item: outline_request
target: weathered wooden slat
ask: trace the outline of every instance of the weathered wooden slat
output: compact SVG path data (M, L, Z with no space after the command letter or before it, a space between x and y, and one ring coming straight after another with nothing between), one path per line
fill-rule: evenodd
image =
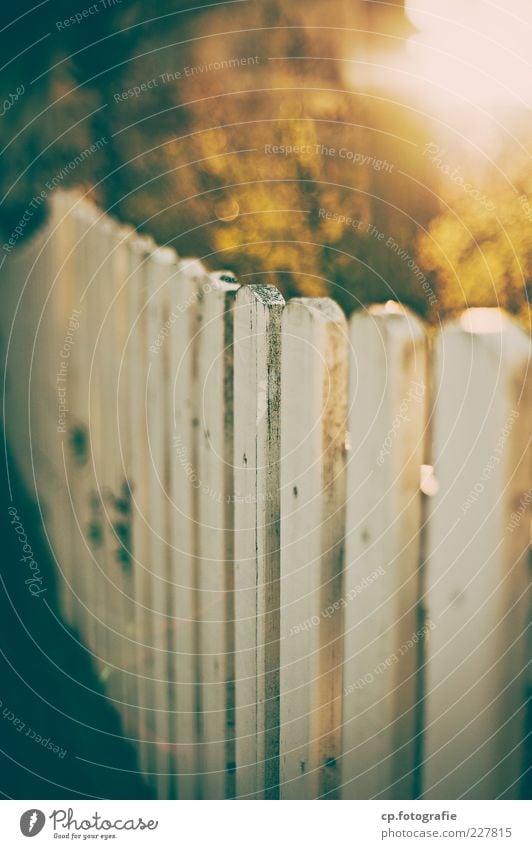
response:
M273 286L241 287L236 296L234 323L234 438L235 486L235 646L236 726L236 795L245 798L276 798L279 794L279 564L280 394L280 328L284 299Z
M153 714L152 723L155 733L155 770L154 781L159 799L171 796L171 721L170 690L172 681L174 616L173 601L172 559L169 520L169 501L171 490L171 420L170 357L168 346L163 344L149 359L146 393L147 448L149 455L148 480L149 540L146 578L151 582L151 635L153 640L151 653L153 662L148 688L149 700L148 707ZM170 316L173 290L176 285L178 266L176 253L171 248L158 248L150 254L147 263L147 331L149 344L158 338Z
M184 799L202 798L200 745L201 739L200 718L198 604L198 559L200 527L197 521L198 509L198 492L195 479L197 473L199 424L198 337L202 323L202 308L201 297L205 292L206 274L201 262L184 258L180 263L172 301L173 307L168 335L161 343L169 348L171 358L170 381L172 404L172 455L171 508L172 575L174 599L175 623L172 641L175 685L172 692L172 707L175 712L172 730L173 748L173 769L178 797Z
M68 303L79 315L79 326L76 330L75 346L67 365L68 416L65 423L66 431L63 435L63 453L64 475L67 488L66 511L72 536L73 582L75 603L74 622L82 639L88 644L92 627L92 600L94 589L93 575L94 567L92 548L97 540L97 525L93 520L94 477L91 459L91 442L89 432L88 400L92 333L87 295L91 265L89 254L92 248L92 240L89 246L89 232L95 219L96 212L87 202L81 201L72 208L71 221L73 229L73 247L70 259L72 278L72 286Z
M109 618L113 611L109 597L111 588L108 576L111 567L108 541L106 503L109 491L108 474L109 453L107 449L107 440L109 429L109 396L107 392L107 347L104 343L109 327L107 323L107 311L113 284L110 278L109 249L111 222L101 213L96 215L87 233L89 281L87 291L89 379L86 401L88 412L88 427L92 473L92 486L90 494L90 519L89 530L92 553L92 591L89 647L92 651L103 684L107 687L112 668L110 663L111 637Z
M338 796L341 737L343 612L341 608L345 522L345 448L347 417L347 377L348 345L346 320L340 308L329 299L294 299L287 304L282 319L281 446L281 708L281 797L288 799L334 798Z
M529 339L503 314L493 310L472 309L440 334L435 349L434 468L439 490L431 502L427 575L427 610L435 625L427 647L426 733L424 771L424 798L515 798L520 794L524 760L524 700L526 687L527 565L529 530L525 512L520 509L530 491L530 424L532 417Z
M52 217L47 223L41 238L36 240L39 249L28 271L25 286L32 303L30 310L34 320L33 335L24 340L31 353L30 368L27 384L27 396L29 416L29 450L32 469L32 483L31 490L37 502L45 533L46 529L47 514L52 512L52 505L57 503L57 491L61 484L58 473L56 429L57 423L57 411L55 393L55 374L53 358L53 337L54 325L50 297L56 276L54 256L55 222Z
M231 794L234 775L234 711L230 703L233 697L234 660L233 557L234 496L233 473L233 306L237 285L221 282L205 274L200 292L199 307L202 318L197 337L197 375L198 425L197 470L192 482L197 491L198 555L198 597L199 675L201 719L200 767L202 774L202 798L219 799Z
M115 292L112 315L116 339L116 363L113 375L113 441L115 450L114 465L115 482L108 509L110 522L112 554L119 592L118 600L120 627L112 620L114 631L119 630L116 661L119 681L117 706L121 716L124 732L129 735L134 733L132 713L136 697L135 679L132 674L132 663L134 655L133 635L131 629L133 618L133 579L132 500L131 480L132 446L131 401L130 349L128 345L132 332L129 294L132 250L129 243L137 238L131 229L118 226L113 229L111 258L114 264Z
M78 627L78 585L78 569L75 556L77 527L71 510L69 486L65 466L70 454L71 414L71 396L78 373L78 365L81 353L76 343L81 313L75 285L75 232L73 208L80 198L73 192L58 192L51 197L49 221L50 241L47 260L48 264L49 295L45 313L47 320L47 351L38 350L35 354L45 362L55 381L51 394L56 413L47 447L58 485L53 488L48 474L42 484L48 486L53 503L45 524L49 541L56 564L61 611L71 626Z
M414 785L416 742L416 675L419 641L424 635L417 608L420 574L420 539L421 517L420 468L424 461L424 449L426 378L426 342L421 323L392 303L353 315L350 324L351 346L349 416L350 445L347 473L347 524L344 599L344 677L342 789L343 798L411 798Z
M130 458L127 465L130 496L130 517L132 560L125 584L125 594L130 597L126 612L126 631L131 641L124 657L124 668L130 670L128 691L132 706L129 718L132 737L138 740L139 766L147 774L153 764L153 734L150 740L149 723L151 716L146 714L148 682L147 659L151 650L148 611L151 605L151 590L148 547L149 535L149 493L148 489L149 461L146 425L146 394L149 358L147 337L147 260L155 245L148 238L136 237L128 241L128 259L129 269L127 286L129 335L124 358L124 389L129 401L129 447L124 446Z
M76 430L69 435L72 454L67 472L75 522L79 532L75 533L75 552L80 583L80 623L82 634L99 673L105 678L105 648L106 644L103 534L104 530L103 513L98 477L101 467L101 448L104 435L102 418L101 381L102 362L96 345L102 317L100 290L106 286L105 270L102 266L101 243L98 225L99 213L87 203L75 209L76 246L75 251L75 267L80 289L80 308L85 315L78 330L78 342L82 355L78 382L71 386L69 401L72 425Z
M127 304L125 300L128 256L127 247L128 231L106 217L99 225L102 259L106 285L100 289L102 320L98 342L98 360L100 371L102 408L104 412L103 427L105 434L101 448L101 469L98 480L103 515L104 587L106 606L106 693L122 717L124 710L124 678L122 672L123 638L125 611L123 586L125 558L128 553L122 542L127 539L127 513L129 505L129 492L121 448L125 431L121 432L118 419L119 383L120 364L126 337ZM126 425L122 416L122 429Z

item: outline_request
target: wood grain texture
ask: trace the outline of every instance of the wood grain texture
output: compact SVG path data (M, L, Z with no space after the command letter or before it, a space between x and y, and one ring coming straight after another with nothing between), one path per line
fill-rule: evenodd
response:
M234 324L234 429L235 499L235 635L236 796L240 798L277 798L279 794L279 622L280 505L279 500L280 421L281 317L284 301L276 289L270 286L241 287L236 296Z
M420 468L424 460L426 373L426 339L420 323L407 312L389 313L384 306L355 314L350 321L350 383L349 416L350 446L347 474L347 513L345 607L342 790L343 798L411 798L414 784L418 649L419 636L420 546L421 513Z
M199 300L202 321L197 336L197 467L194 485L197 491L198 553L198 611L199 695L201 715L201 743L200 758L202 798L215 799L231 795L234 771L234 712L231 707L234 674L233 639L234 620L233 601L234 496L233 473L233 307L237 285L219 281L205 274Z
M443 331L437 340L435 354L434 464L439 490L431 502L427 575L427 611L436 626L427 647L427 670L425 770L424 798L517 798L525 766L523 746L527 654L526 649L529 527L525 517L513 528L511 519L530 487L530 423L532 419L529 340L505 315L492 312L487 328L483 311L471 310Z
M345 523L345 450L347 415L347 379L348 343L345 317L337 305L327 299L293 299L284 310L282 324L281 441L281 679L281 797L289 799L337 798L340 784L343 612L340 604L343 580Z

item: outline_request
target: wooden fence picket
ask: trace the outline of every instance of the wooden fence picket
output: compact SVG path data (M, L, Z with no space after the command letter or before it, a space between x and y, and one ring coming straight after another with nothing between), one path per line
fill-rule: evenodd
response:
M138 381L138 360L131 361L131 340L137 316L132 311L131 278L137 269L132 262L135 252L131 244L139 241L133 230L117 226L113 232L115 272L116 276L114 312L114 324L116 335L116 364L114 370L114 390L112 422L114 430L113 439L117 454L114 460L116 489L111 496L109 508L113 534L111 538L119 586L120 643L117 660L118 666L117 673L120 680L118 690L120 698L119 708L125 734L137 736L134 720L137 691L134 670L135 666L134 604L133 499L132 495L133 433L131 396L133 373ZM134 412L138 416L138 406Z
M99 333L97 361L101 370L94 378L101 381L102 420L105 437L101 446L101 470L97 480L102 510L104 568L103 583L105 596L106 624L105 643L106 649L107 693L120 715L124 717L124 677L122 671L124 640L125 601L123 587L126 564L128 531L127 514L129 503L127 477L122 458L122 435L118 421L119 377L120 364L125 342L127 309L126 286L128 263L127 238L131 232L106 217L99 224L99 236L107 286L100 288L102 322Z
M347 415L347 377L348 345L346 320L339 307L328 299L293 299L284 309L282 325L281 436L281 624L280 629L281 743L281 797L287 799L336 798L340 783L342 676L342 591L345 524L345 450Z
M347 471L347 534L346 539L344 671L342 790L343 798L411 798L414 786L417 722L416 718L418 645L424 634L419 615L421 502L420 469L424 461L426 374L426 341L420 322L395 305L386 305L355 314L350 321L350 383L349 416L350 447Z
M281 317L284 300L273 286L253 285L239 289L235 298L234 337L235 590L235 689L236 745L236 794L238 798L276 798L279 793L279 615L280 507L279 503L280 447L280 369Z
M76 331L73 361L69 363L67 373L68 403L69 409L67 428L63 443L63 457L65 481L68 489L67 515L71 533L73 559L76 564L73 581L75 603L74 622L81 637L88 645L93 628L92 600L94 589L93 573L95 566L93 556L93 546L97 536L97 526L93 521L94 474L92 465L88 402L91 351L90 344L92 337L89 309L89 275L92 267L89 255L92 250L92 238L88 237L96 215L94 208L84 201L80 201L72 209L70 216L71 220L73 245L69 263L71 267L71 286L69 306L79 311L79 326Z
M198 654L197 605L198 574L197 561L199 527L197 523L197 490L194 484L194 475L197 470L198 430L198 411L197 346L202 307L200 297L205 285L205 270L199 261L187 259L181 259L172 302L171 325L166 343L170 353L169 391L171 404L171 505L170 538L172 549L172 573L175 621L172 640L175 683L172 695L174 715L172 728L173 754L172 762L179 798L191 799L201 797L200 761Z
M147 262L154 245L149 239L137 236L128 241L128 265L127 302L129 333L124 355L124 391L129 400L129 431L125 437L129 437L129 446L125 443L124 450L128 457L128 486L130 495L131 565L126 577L125 592L129 599L126 610L126 632L130 639L123 666L129 671L127 690L131 704L127 727L133 738L137 740L140 769L147 774L151 768L150 756L153 751L153 742L149 737L149 717L147 711L149 682L146 661L149 651L147 627L150 600L149 557L149 459L147 450L146 413L146 393L149 361L147 335Z
M57 409L54 396L56 381L53 357L54 345L54 324L50 298L56 274L55 255L54 249L57 232L53 215L47 222L41 237L37 242L40 246L27 272L26 291L32 302L33 322L33 333L25 340L31 356L27 398L29 418L29 458L31 463L32 487L46 534L47 513L55 512L56 496L60 486L57 442L54 438L57 426ZM39 400L41 390L44 400Z
M170 698L173 658L174 607L171 545L169 521L172 465L171 460L171 415L169 377L170 373L170 356L168 344L162 344L157 353L150 357L147 377L146 398L147 450L149 455L148 474L148 513L149 519L148 570L145 574L151 585L151 596L147 614L150 619L147 642L151 642L148 689L151 726L155 734L153 766L153 781L160 798L169 798L172 780L171 737L172 719ZM150 254L147 263L147 330L149 346L158 338L171 314L172 294L177 282L178 262L176 253L171 248L158 248Z
M521 791L525 765L526 632L528 621L528 563L529 529L525 510L520 509L530 491L530 423L532 416L529 338L503 314L495 310L471 309L442 331L435 348L434 467L439 490L431 501L427 563L427 612L435 626L427 645L424 782L423 798L515 798Z
M58 483L57 487L49 487L55 502L46 522L48 537L56 561L61 607L70 625L78 627L78 569L76 565L76 526L70 503L71 495L66 468L71 450L72 416L72 394L77 380L81 353L76 338L81 316L75 282L75 226L73 207L79 200L74 192L64 192L53 195L49 220L50 240L47 276L49 283L49 299L47 307L48 340L46 362L55 382L49 401L55 403L55 416L48 444L48 451ZM38 350L37 355L43 357L43 352Z
M200 740L200 759L202 798L217 799L234 794L234 693L230 683L234 679L233 540L234 514L232 393L233 389L233 305L238 285L217 280L205 274L199 302L202 318L195 343L197 362L196 388L198 409L196 418L198 435L197 462L193 484L197 492L198 562L198 607L199 701L201 713Z
M108 383L106 375L108 366L106 336L110 331L107 315L108 306L112 298L113 285L109 259L112 225L104 215L97 213L87 232L87 255L89 277L86 296L87 301L89 373L88 390L86 400L88 411L88 430L90 441L90 461L92 468L91 492L89 498L90 517L89 522L89 532L92 551L92 578L91 617L89 621L91 632L91 647L96 665L103 683L107 686L112 670L110 662L111 645L110 618L114 613L111 603L109 574L111 570L110 536L107 532L108 518L106 503L111 486L108 476L109 468L109 452L107 446L109 404Z

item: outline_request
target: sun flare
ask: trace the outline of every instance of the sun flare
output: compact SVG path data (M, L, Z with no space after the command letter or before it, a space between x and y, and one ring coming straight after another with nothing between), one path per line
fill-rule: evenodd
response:
M449 0L445 4L439 0L406 0L406 13L418 32L408 40L404 70L414 75L411 82L430 86L431 97L459 99L484 107L511 106L532 108L532 65L530 59L530 45L532 38L532 3L528 0L506 0L503 6L486 0Z

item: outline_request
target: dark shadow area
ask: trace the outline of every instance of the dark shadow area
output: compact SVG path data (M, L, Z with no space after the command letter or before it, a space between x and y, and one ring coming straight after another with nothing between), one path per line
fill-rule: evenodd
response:
M4 463L1 472L0 540L2 547L0 587L0 792L5 797L19 799L89 798L124 799L150 799L150 794L137 770L136 758L131 744L123 738L118 715L105 697L88 652L83 648L57 612L57 590L52 561L44 540L36 506L29 501L16 474L14 464L9 460L11 499ZM40 571L40 583L25 584L32 576L21 559L24 555L23 546L11 523L10 508L15 508ZM32 595L38 589L47 591ZM97 764L112 765L112 769Z

